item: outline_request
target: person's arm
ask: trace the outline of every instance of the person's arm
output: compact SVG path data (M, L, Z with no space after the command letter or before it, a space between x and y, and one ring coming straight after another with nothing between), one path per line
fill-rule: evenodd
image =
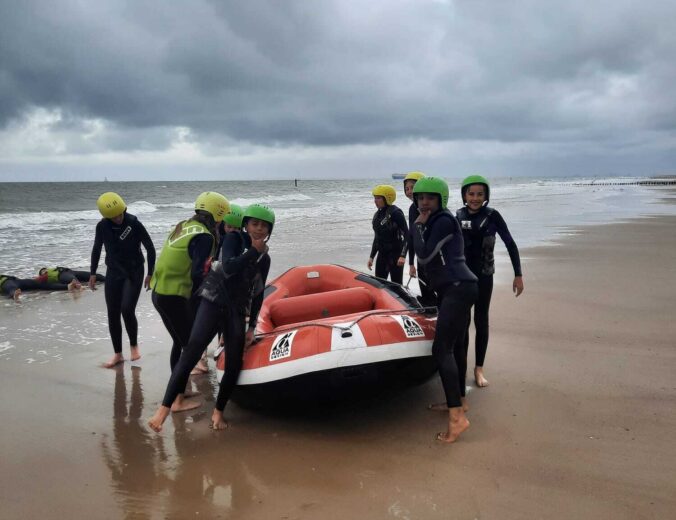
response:
M188 253L192 262L191 274L192 284L192 289L193 293L198 289L202 282L205 274L205 266L211 254L214 240L210 235L204 234L199 234L192 239L188 247Z
M254 247L250 247L246 252L240 254L241 249L240 240L240 233L228 233L224 238L221 251L221 259L224 272L229 275L233 275L241 273L248 265L258 260L260 254Z
M520 277L522 276L519 251L515 242L509 231L506 223L503 218L498 212L494 210L492 217L496 227L496 229L506 248L509 254L515 276Z
M499 213L494 210L492 218L496 226L497 231L500 237L503 241L509 254L515 275L513 282L513 292L517 298L523 291L524 289L519 253L518 248L509 231L505 221Z
M148 267L147 276L151 277L154 271L155 264L156 258L156 251L153 243L151 238L146 229L141 222L137 220L136 222L139 227L139 230L141 242L145 249L147 254L147 263Z
M402 248L400 252L398 265L404 265L407 254L408 247L409 231L405 216L401 210L397 210L392 212L392 218L395 223L400 230L402 235L403 241Z
M91 254L90 276L95 276L97 271L103 244L103 239L101 226L101 222L99 222L96 227L95 234L95 239Z
M95 234L95 239L91 254L90 273L89 281L88 285L91 290L96 290L95 286L97 278L97 270L103 244L102 220L97 223Z
M252 301L250 313L248 329L253 331L256 326L259 313L262 307L265 292L263 289L259 294L255 295ZM265 255L260 262L260 268L263 287L265 287L271 263L269 255Z

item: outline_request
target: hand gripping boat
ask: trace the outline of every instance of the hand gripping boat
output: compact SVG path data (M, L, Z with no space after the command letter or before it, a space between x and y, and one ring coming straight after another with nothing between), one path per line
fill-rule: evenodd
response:
M428 379L437 369L431 353L436 321L436 308L425 308L402 286L337 265L316 265L292 268L267 285L257 327L257 342L244 353L243 366L233 398L238 403L251 406L275 406L301 401L330 402L355 399L376 393L388 387L416 384ZM216 357L220 380L225 363L224 352Z

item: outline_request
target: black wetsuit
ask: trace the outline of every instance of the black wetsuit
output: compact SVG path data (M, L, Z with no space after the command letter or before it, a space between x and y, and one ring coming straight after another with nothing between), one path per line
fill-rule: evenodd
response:
M135 310L143 284L144 274L144 258L140 247L142 243L148 255L148 276L153 274L156 253L153 243L145 228L135 216L125 212L123 222L118 226L109 219L102 219L97 225L94 245L92 250L90 275L96 275L102 246L105 246L107 272L104 292L107 306L109 329L115 353L122 353L122 326L120 316L124 319L125 325L131 346L137 346L138 324L135 314Z
M460 398L465 396L466 351L462 352L468 312L477 297L476 277L465 264L463 239L458 222L450 212L442 210L431 215L425 225L417 223L413 234L415 251L419 261L425 268L432 287L438 296L438 315L432 351L437 362L447 402L448 408L461 406Z
M373 216L372 224L375 234L370 255L370 258L375 258L375 275L386 280L389 274L391 281L401 284L403 280L403 266L397 266L398 258L407 256L409 231L404 214L397 206L392 205L377 210Z
M193 296L189 299L176 295L162 295L152 291L152 301L173 341L170 357L170 365L172 372L179 359L183 348L187 345L193 325L198 302L194 294L203 282L205 266L212 252L213 238L206 234L198 234L189 242L188 253L192 261L191 274Z
M64 290L68 290L68 284L47 282L36 279L22 279L7 275L0 275L0 278L5 278L0 284L0 289L8 298L13 298L16 290L18 289L24 292L40 290L55 291Z
M518 248L512 237L504 220L497 210L484 206L476 214L471 214L465 206L456 211L456 216L461 225L465 246L465 255L468 266L477 277L478 281L479 296L474 306L474 320L476 332L475 341L475 362L476 366L482 367L485 360L489 336L489 310L493 287L494 261L494 250L497 233L507 248L516 277L522 275ZM470 319L468 318L465 350L468 348Z
M419 282L421 293L419 300L422 305L431 307L437 305L437 297L432 289L424 267L418 261L417 271L417 275ZM415 228L415 221L419 215L419 210L413 202L409 208L409 252L408 256L410 265L414 265L415 252L412 235Z
M178 395L185 389L190 372L221 326L224 333L226 349L226 369L220 384L216 405L216 410L223 411L235 386L241 370L245 339L246 309L251 304L249 328L254 330L263 301L263 293L270 266L270 258L267 253L259 254L257 250L251 246L251 240L248 234L241 232L232 232L225 235L222 245L221 261L213 265L197 293L200 301L195 320L187 346L183 351L171 375L163 401L163 406L170 407Z
M90 273L86 271L78 271L65 267L55 267L59 272L58 282L63 283L67 284L76 279L77 280L84 283L88 282L90 277ZM97 273L96 276L96 282L105 282L105 276Z

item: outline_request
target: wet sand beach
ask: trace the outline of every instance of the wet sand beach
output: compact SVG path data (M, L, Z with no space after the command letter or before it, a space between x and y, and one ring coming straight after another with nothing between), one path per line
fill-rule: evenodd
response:
M657 217L582 229L550 246L522 250L526 291L518 300L511 295L510 263L501 257L492 303L491 336L485 370L490 386L468 392L470 428L454 446L434 442L435 433L444 429L445 415L425 409L428 403L441 401L442 391L437 378L417 388L352 407L295 414L259 412L228 405L229 430L213 433L208 427L216 384L215 375L193 377L194 388L206 395L201 409L172 416L159 436L145 426L160 401L169 375L169 338L150 303L149 293L144 293L139 308L142 360L134 367L129 362L111 371L98 366L111 355L102 291L33 297L19 306L3 301L0 307L1 461L0 491L2 518L315 518L423 518L465 519L578 518L653 519L676 518L676 316L676 217Z

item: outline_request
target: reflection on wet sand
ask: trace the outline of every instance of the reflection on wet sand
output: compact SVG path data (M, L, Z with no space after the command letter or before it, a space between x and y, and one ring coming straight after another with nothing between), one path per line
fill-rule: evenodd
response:
M186 413L172 414L167 435L156 435L146 429L142 418L144 402L139 368L131 368L131 393L128 397L124 367L116 370L112 448L107 438L102 444L104 460L112 475L112 487L125 518L194 518L197 513L202 518L312 516L326 512L327 508L348 509L360 503L384 512L395 505L403 511L411 511L402 504L416 503L418 511L430 511L434 506L429 492L406 485L407 472L394 476L383 468L401 466L399 448L391 454L372 449L372 440L382 439L381 425L401 418L401 396L394 396L379 403L376 414L371 406L358 406L325 414L301 412L295 415L251 412L232 406L233 428L216 433L208 428L217 383L213 375L194 376L191 385L203 395L205 402L199 409ZM406 395L404 409L412 411L420 399L414 390ZM390 444L399 445L400 439L388 438Z
M131 367L131 395L128 403L124 365L119 365L116 369L113 408L113 447L109 446L108 435L104 436L101 443L103 458L111 473L113 489L124 512L136 518L152 518L152 512L149 499L168 488L169 483L163 471L167 458L163 446L163 440L159 437L150 435L143 425L143 407L144 401L141 380L141 367Z

